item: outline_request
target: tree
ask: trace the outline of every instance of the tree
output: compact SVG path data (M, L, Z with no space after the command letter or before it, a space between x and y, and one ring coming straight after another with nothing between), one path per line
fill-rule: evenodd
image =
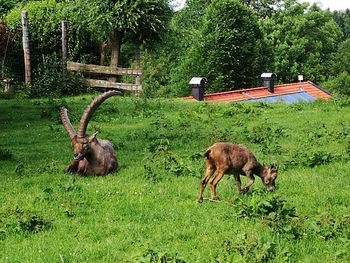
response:
M1 18L6 15L6 13L10 11L10 10L16 6L16 4L23 2L20 0L0 0L0 18Z
M275 11L277 6L283 2L285 1L277 0L241 0L242 2L243 3L247 5L257 12L260 17L264 17L271 16Z
M205 11L202 23L197 40L188 51L181 64L175 77L175 81L180 85L186 87L189 80L192 76L198 75L207 77L209 83L207 89L213 91L221 91L247 87L257 84L257 78L261 73L263 66L260 58L260 54L263 44L263 35L259 28L258 19L254 12L249 8L241 3L237 0L213 0Z
M111 66L118 66L120 58L120 49L123 37L128 37L138 43L145 41L151 41L160 38L166 26L170 13L170 9L167 4L167 0L80 0L75 1L75 8L78 18L77 22L83 23L86 26L90 27L92 31L97 31L101 34L105 34L108 39L111 49Z
M348 38L350 38L350 9L346 9L345 11L334 11L333 13L333 17L339 26L343 34L343 38L344 40Z
M333 62L331 70L330 70L333 76L337 76L339 73L346 72L350 75L350 38L340 44L338 48L337 52L334 56Z
M336 51L337 45L341 35L340 29L333 19L332 14L328 11L323 11L315 5L310 6L306 3L300 4L295 2L290 3L268 18L263 21L264 30L271 44L274 48L274 56L273 71L277 74L279 81L285 82L296 81L298 74L302 74L312 81L322 81L326 79L329 69L332 57Z

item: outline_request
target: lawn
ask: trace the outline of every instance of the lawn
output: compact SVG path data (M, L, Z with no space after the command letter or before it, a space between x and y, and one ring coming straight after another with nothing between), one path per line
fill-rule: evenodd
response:
M318 101L306 104L220 103L189 102L178 99L147 99L128 97L113 97L104 102L94 114L89 124L88 133L99 132L97 137L113 141L120 167L116 173L99 177L79 177L63 172L73 155L69 139L59 119L58 105L66 105L69 109L69 115L76 128L83 110L95 95L86 95L52 100L0 99L0 262L350 262L350 212L349 208L350 186L350 100ZM263 164L277 163L279 168L276 191L268 194L258 178L247 194L238 194L231 176L225 176L217 187L221 202L210 202L207 198L202 205L197 202L200 178L204 175L204 153L207 147L218 140L245 143ZM204 195L209 198L209 189Z

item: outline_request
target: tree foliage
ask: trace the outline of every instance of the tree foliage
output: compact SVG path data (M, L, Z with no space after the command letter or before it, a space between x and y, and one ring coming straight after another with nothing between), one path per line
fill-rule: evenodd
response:
M196 42L189 50L180 66L180 73L178 74L179 82L181 82L180 78L184 77L187 83L192 76L197 75L207 77L209 83L208 88L213 91L218 91L235 89L249 86L255 84L257 75L262 69L262 64L259 58L263 41L263 36L259 28L258 20L253 11L236 0L225 0L223 1L213 0L205 11L202 24L199 33L198 38L195 38Z
M15 7L17 3L23 2L19 0L0 0L0 18L1 18L6 15L7 11L8 12Z
M191 70L185 72L182 67L189 58L189 53L193 47L200 39L200 29L206 9L212 0L189 0L183 9L173 14L172 19L161 43L154 46L154 49L147 49L144 55L143 66L144 70L143 77L143 87L145 96L161 96L184 95L188 93L188 81L191 74Z
M59 82L52 81L59 75L59 63L61 44L60 22L64 19L69 21L68 31L69 51L70 60L98 64L100 44L108 39L110 44L106 56L111 56L112 65L132 66L131 61L135 61L135 48L142 46L143 85L146 96L188 95L191 90L187 82L194 76L208 77L207 91L221 91L261 85L260 73L265 72L275 72L279 81L284 83L296 81L299 74L303 74L306 79L316 82L322 82L336 86L336 90L342 90L339 86L348 84L350 44L350 10L329 12L321 10L317 5L301 4L296 0L187 0L184 9L177 11L171 10L167 0L40 0L31 1L11 0L0 0L0 13L3 20L0 24L0 48L1 76L21 79L23 68L20 11L26 8L29 17L31 54L34 82L41 86L44 93Z
M330 69L331 74L334 76L338 75L339 73L346 72L350 74L350 37L343 42L341 43L340 44L336 53L335 52L333 63L331 68Z
M66 12L67 2L58 3L53 0L45 1L32 1L14 8L6 16L8 30L13 33L13 43L11 52L7 53L6 61L16 61L23 58L17 54L22 54L21 21L21 14L22 10L26 10L28 14L30 38L31 64L33 79L31 85L27 90L28 94L33 97L48 96L53 94L60 95L77 93L84 84L74 75L63 76L62 65L59 61L60 60L61 40L61 33L60 24L63 19L70 19L74 14ZM68 32L69 45L69 49L71 56L77 58L78 55L80 60L93 61L93 52L98 50L91 39L90 34L81 28L77 28L74 24L70 24ZM15 64L13 71L23 70ZM11 62L6 64L11 66ZM21 71L16 73L21 75Z
M242 2L243 3L247 5L257 12L260 17L264 17L271 16L276 10L276 6L277 6L284 2L280 0L241 0Z
M134 40L141 41L153 41L160 38L162 34L167 27L167 23L170 13L170 9L166 0L120 0L116 1L112 0L76 0L73 6L73 9L77 15L76 23L80 23L101 35L101 34L108 38L112 49L112 60L111 65L118 65L120 48L123 37L128 37Z
M346 9L345 11L334 11L333 13L333 17L336 22L339 26L343 34L343 38L344 40L348 38L350 38L350 9Z
M280 81L285 82L296 81L298 74L303 74L308 79L316 82L325 80L329 70L329 63L336 50L341 33L339 28L332 18L332 14L328 11L323 11L315 5L309 7L307 3L301 4L295 3L280 10L271 17L263 21L264 30L271 44L274 48L274 61L273 68Z

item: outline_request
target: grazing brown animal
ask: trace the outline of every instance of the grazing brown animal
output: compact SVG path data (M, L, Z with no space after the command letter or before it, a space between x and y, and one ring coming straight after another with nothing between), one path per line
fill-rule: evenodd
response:
M216 173L210 183L211 196L211 200L218 200L218 197L216 193L216 186L225 173L228 174L233 174L237 188L240 193L244 193L248 191L250 187L255 181L254 174L259 176L268 191L271 191L275 189L275 181L277 177L277 168L273 166L269 167L260 164L250 150L245 146L241 144L235 144L223 142L213 144L211 147L209 147L205 153L206 161L206 170L205 175L201 181L200 186L200 194L197 202L203 202L203 192L208 182L216 169ZM241 184L240 175L244 175L248 177L248 181L242 189Z
M97 108L103 101L112 96L120 95L119 91L108 91L96 97L85 110L80 120L80 124L77 133L74 129L70 121L65 107L61 107L60 112L60 116L63 124L71 140L72 147L74 152L74 158L71 164L67 167L66 171L69 173L77 172L78 175L104 175L113 172L117 169L118 165L115 152L111 143L107 140L101 140L96 138L96 133L92 135L86 134L87 125L92 115Z

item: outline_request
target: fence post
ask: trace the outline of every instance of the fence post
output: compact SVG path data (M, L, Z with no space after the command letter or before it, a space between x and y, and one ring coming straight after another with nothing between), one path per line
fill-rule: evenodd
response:
M67 34L67 21L61 21L61 29L62 37L61 35L62 45L62 63L63 71L66 71L67 67L67 55L68 51Z
M135 56L136 68L139 69L141 68L141 51L140 42L138 41L136 41L135 48ZM137 85L141 85L141 77L140 75L136 75L135 84Z
M28 19L26 10L23 10L21 14L22 29L22 33L23 49L24 54L25 74L25 84L29 84L31 81L31 72L30 57L29 38Z

